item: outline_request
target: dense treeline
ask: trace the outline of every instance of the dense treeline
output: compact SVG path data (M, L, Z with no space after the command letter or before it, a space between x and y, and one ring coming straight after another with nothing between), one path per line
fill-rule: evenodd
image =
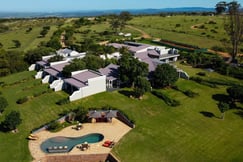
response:
M12 73L19 72L27 69L27 64L24 60L24 53L19 51L6 51L2 49L0 51L0 76L4 76L8 75Z

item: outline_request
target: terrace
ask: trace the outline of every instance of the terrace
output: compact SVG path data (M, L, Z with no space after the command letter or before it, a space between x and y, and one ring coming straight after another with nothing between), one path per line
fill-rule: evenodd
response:
M72 126L65 128L62 130L58 132L54 133L44 130L34 134L39 137L37 140L33 140L29 141L29 149L31 153L31 154L34 158L33 162L42 161L46 161L47 159L51 159L54 157L58 158L59 157L63 158L67 157L72 160L72 157L82 156L97 155L109 154L111 150L111 148L107 147L103 147L102 144L107 140L111 140L115 142L116 143L118 143L121 138L132 129L128 126L119 120L115 118L113 118L112 122L106 123L84 123L82 124L82 128L81 130L73 129ZM73 148L70 152L66 153L53 153L49 154L42 151L40 147L41 144L46 140L50 138L59 136L72 137L78 137L83 136L91 133L98 133L103 134L104 138L101 142L94 143L89 144L90 146L87 150L83 151L76 147L73 147Z

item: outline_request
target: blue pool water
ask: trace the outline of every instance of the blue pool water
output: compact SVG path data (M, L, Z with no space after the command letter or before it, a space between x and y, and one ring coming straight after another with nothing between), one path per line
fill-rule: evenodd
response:
M46 152L44 153L49 153L48 150L48 148L53 147L67 146L68 147L66 152L67 152L71 151L74 146L78 144L81 144L85 142L92 143L96 143L103 140L104 138L105 137L101 134L97 133L92 133L79 137L72 138L74 137L69 137L59 136L50 138L43 142L40 147L41 147L42 151Z

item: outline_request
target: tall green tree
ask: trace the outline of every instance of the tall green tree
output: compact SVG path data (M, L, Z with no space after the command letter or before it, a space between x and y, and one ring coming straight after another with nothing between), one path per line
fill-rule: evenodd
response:
M227 3L225 1L221 1L217 3L215 7L216 12L217 14L221 14L225 12L227 8Z
M5 119L2 123L2 125L5 129L10 130L15 130L20 123L21 125L22 120L20 116L20 113L17 111L11 111L5 118Z
M112 30L116 33L117 33L119 28L120 28L120 21L118 16L116 15L112 16L112 17L110 21L110 26Z
M161 88L172 85L173 84L177 81L179 77L177 72L175 68L172 66L168 64L161 64L157 66L153 74L152 80L153 82L153 86L159 88Z
M151 85L147 78L145 77L138 76L135 80L134 85L134 90L135 96L139 98L143 96L145 92L149 92L151 89Z
M79 59L74 59L71 63L63 68L62 74L66 77L71 77L71 72L72 72L85 69L86 68L86 64L83 60Z
M139 60L134 58L131 54L125 54L127 53L123 54L120 60L119 61L119 66L120 64L119 71L119 76L121 81L127 86L133 86L134 84L134 82L137 77L138 76L147 77L148 75L148 64L144 63L145 62L140 62Z
M105 61L99 57L97 56L92 55L89 55L85 56L82 60L85 62L86 66L87 69L95 70L99 70L98 69L105 66Z
M55 49L48 47L41 47L37 48L27 51L25 55L24 59L27 63L32 64L36 62L37 61L38 61L42 60L42 56L44 56L51 55L54 51L55 53Z
M222 113L221 118L223 120L224 120L225 114L225 112L229 110L229 104L224 102L219 102L218 107L221 113Z
M231 45L231 49L230 53L232 57L232 62L235 62L236 58L237 55L239 51L239 47L242 42L243 28L243 16L242 12L240 8L240 4L236 1L233 1L227 4L228 9L228 13L225 17L224 26L225 31L229 37L229 38Z
M233 102L238 101L243 102L243 86L234 86L227 88L227 92L232 100Z

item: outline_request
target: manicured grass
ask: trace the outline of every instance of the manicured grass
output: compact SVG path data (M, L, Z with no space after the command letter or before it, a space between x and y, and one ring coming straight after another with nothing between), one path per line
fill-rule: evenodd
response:
M236 115L243 113L242 110L230 110L226 113L225 120L219 119L220 113L217 107L218 101L213 99L213 95L218 94L226 94L226 87L220 86L217 88L212 88L190 81L181 79L175 84L179 87L186 90L190 89L200 95L194 98L190 98L178 91L171 89L161 90L182 103L177 107L170 107L165 104L164 101L148 93L143 98L143 100L132 99L116 91L97 94L66 105L59 106L54 103L68 96L65 92L53 92L45 93L37 97L33 97L34 93L48 91L48 85L41 84L40 81L33 78L34 72L25 72L19 73L2 78L0 80L4 82L5 86L0 88L3 96L8 100L9 104L2 116L0 116L0 121L4 120L5 115L12 110L20 111L23 122L19 127L19 133L0 132L1 145L0 150L1 154L0 161L31 161L32 159L28 149L28 142L26 139L31 130L51 121L59 117L59 114L65 111L70 111L78 106L82 106L88 108L98 108L107 105L120 109L127 113L129 117L135 121L136 127L130 132L116 145L112 151L117 157L123 161L135 161L139 162L156 161L243 161L243 156L242 139L243 133L241 130L243 126L242 115ZM209 79L220 78L239 83L240 81L219 75L215 73L211 73L204 78ZM201 69L193 69L188 66L178 64L182 69L186 69L190 75L195 75ZM16 100L24 96L28 96L31 98L25 103L20 105L16 104ZM239 107L243 108L243 104L239 104ZM212 117L206 117L211 113ZM125 92L131 89L124 89Z

